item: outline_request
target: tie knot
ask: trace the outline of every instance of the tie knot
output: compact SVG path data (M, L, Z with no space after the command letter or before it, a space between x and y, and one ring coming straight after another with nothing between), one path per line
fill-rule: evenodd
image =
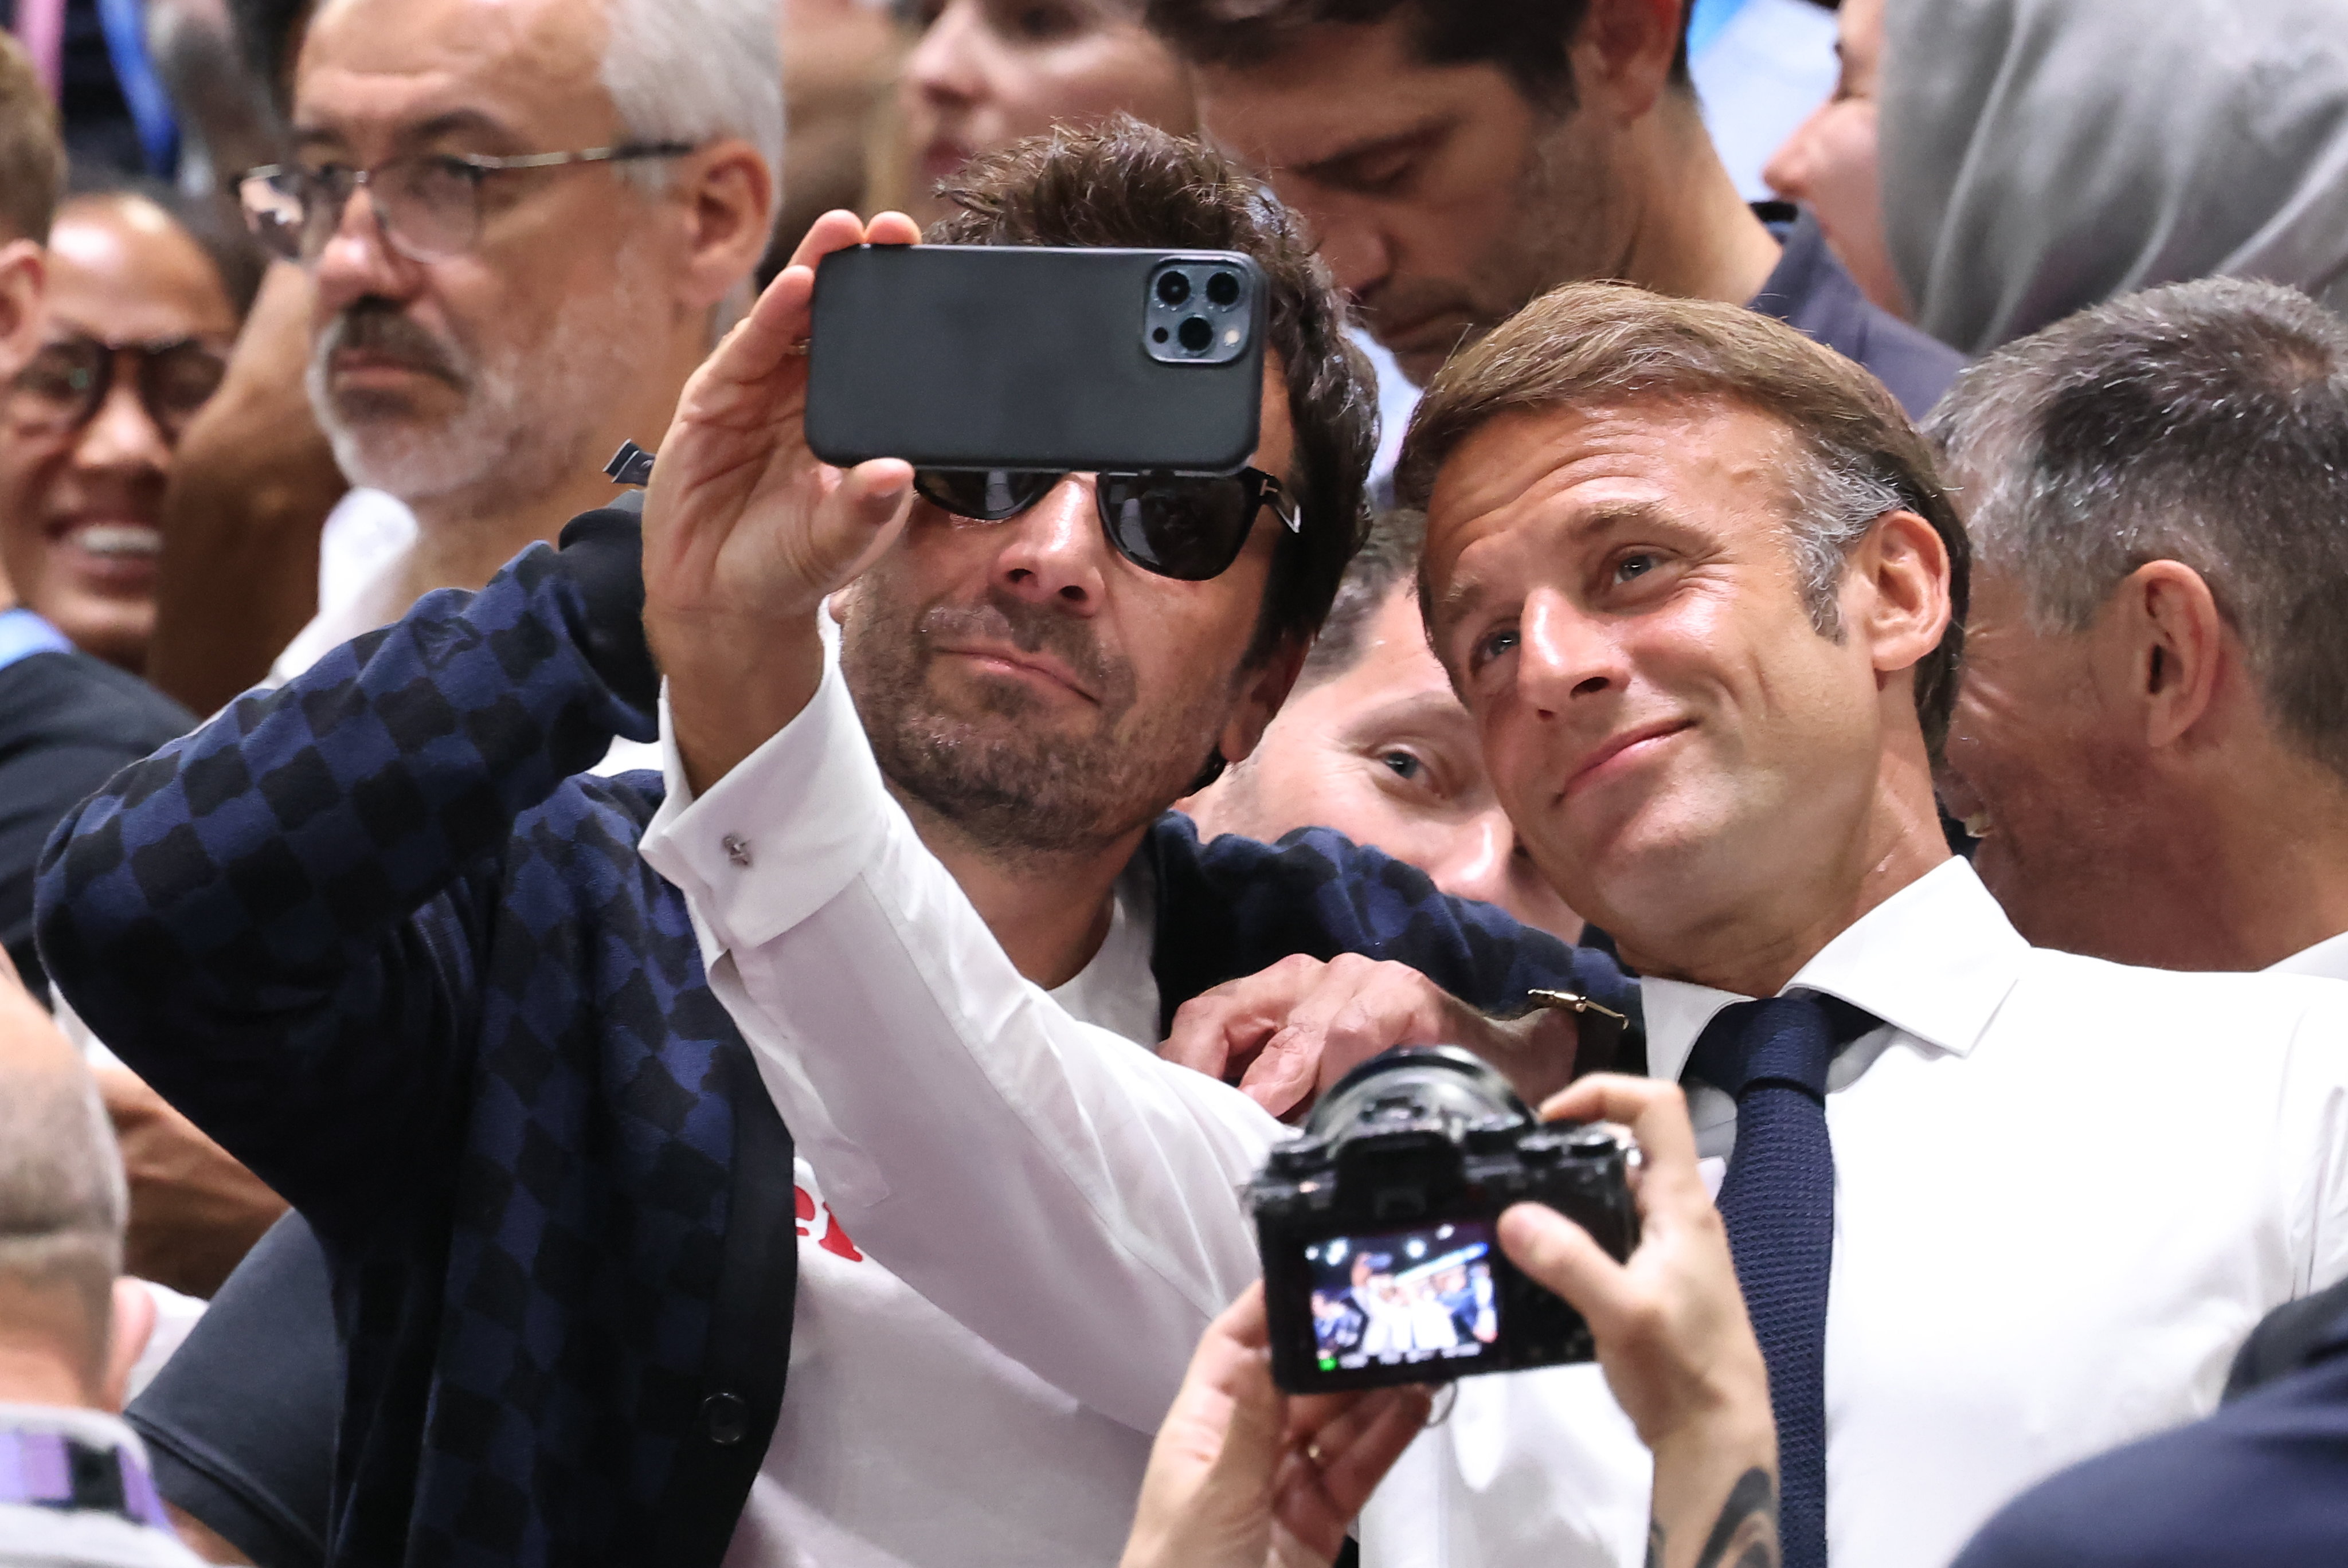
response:
M1839 1049L1876 1026L1879 1020L1859 1008L1838 999L1807 991L1733 1004L1714 1017L1701 1034L1688 1059L1687 1070L1741 1101L1752 1087L1766 1082L1788 1084L1823 1101L1828 1067Z

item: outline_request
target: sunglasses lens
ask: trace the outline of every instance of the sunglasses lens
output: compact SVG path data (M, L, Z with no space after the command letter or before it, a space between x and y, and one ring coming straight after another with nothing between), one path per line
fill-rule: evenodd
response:
M1251 490L1241 477L1180 477L1160 475L1104 476L1098 480L1101 508L1113 545L1133 563L1159 575L1183 580L1207 580L1229 569L1244 542L1254 508Z
M917 469L913 484L917 494L944 510L973 520L995 521L1005 519L1035 505L1058 480L1057 475L992 470L983 471Z

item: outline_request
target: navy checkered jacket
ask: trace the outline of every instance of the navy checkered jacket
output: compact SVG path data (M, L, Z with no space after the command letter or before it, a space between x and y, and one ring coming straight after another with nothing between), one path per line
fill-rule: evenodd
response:
M275 692L247 695L204 727L125 771L68 819L46 849L38 892L40 943L62 992L133 1069L303 1211L327 1250L347 1365L329 1542L336 1563L717 1564L765 1452L782 1398L796 1264L790 1142L729 1019L706 987L683 898L634 853L661 794L657 775L582 776L617 734L653 737L654 682L641 642L633 521L602 513L573 525L561 552L532 546L478 595L443 590ZM1616 971L1488 908L1441 897L1418 872L1317 831L1274 848L1227 839L1202 847L1185 819L1169 815L1147 841L1159 875L1158 974L1169 1005L1292 952L1403 957L1469 1001L1496 1009L1546 983L1622 991Z

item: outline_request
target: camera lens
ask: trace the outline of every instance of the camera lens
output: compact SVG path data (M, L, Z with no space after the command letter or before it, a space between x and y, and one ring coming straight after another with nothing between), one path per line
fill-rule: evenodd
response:
M1236 303L1240 298L1241 289L1238 278L1230 272L1218 272L1210 278L1206 291L1210 302L1215 306L1227 308Z
M1183 349L1195 354L1205 352L1212 343L1215 331L1204 317L1191 316L1183 321L1179 329L1179 339Z
M1168 272L1159 276L1157 285L1157 296L1167 307L1179 307L1189 298L1191 291L1188 278L1179 272Z

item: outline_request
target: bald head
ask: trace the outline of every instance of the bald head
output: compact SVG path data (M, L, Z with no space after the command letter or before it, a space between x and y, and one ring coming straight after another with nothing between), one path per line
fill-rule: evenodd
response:
M119 1266L128 1199L119 1157L95 1084L82 1061L0 955L0 1378L44 1357L67 1368L86 1403L99 1404L107 1380L112 1289ZM0 1386L0 1401L12 1392Z

